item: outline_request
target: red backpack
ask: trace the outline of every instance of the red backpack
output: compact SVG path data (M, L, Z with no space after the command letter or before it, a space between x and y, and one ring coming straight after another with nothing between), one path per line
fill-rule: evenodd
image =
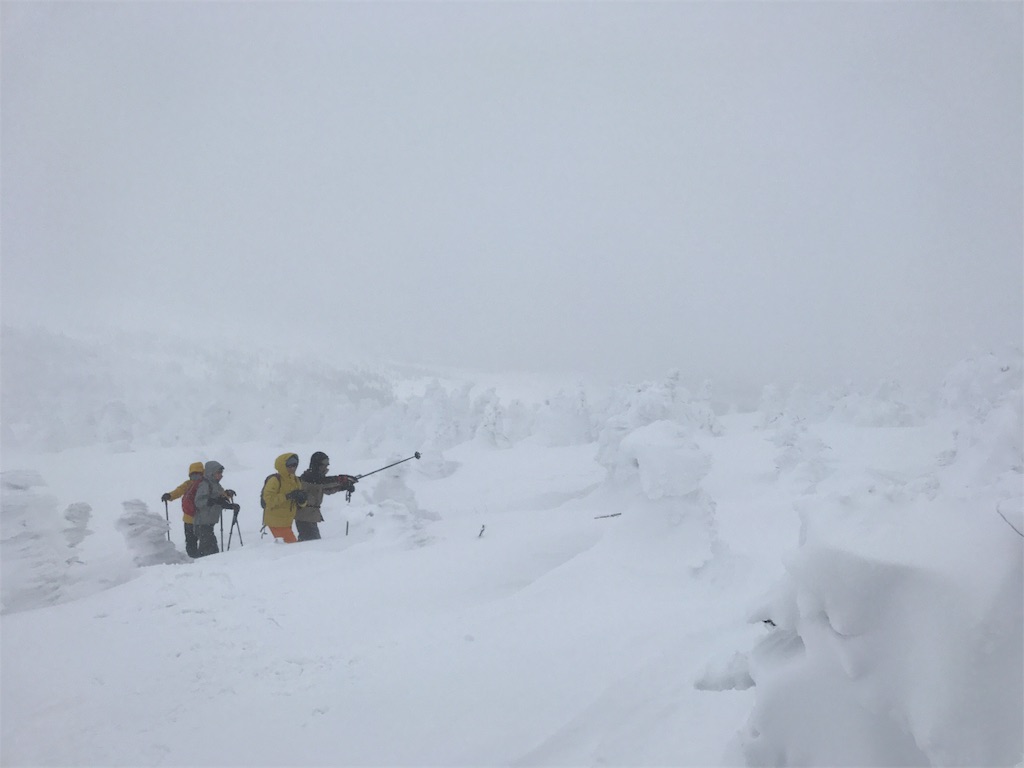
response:
M185 515L194 517L195 513L195 496L202 479L202 477L194 482L186 491L182 498L182 508Z

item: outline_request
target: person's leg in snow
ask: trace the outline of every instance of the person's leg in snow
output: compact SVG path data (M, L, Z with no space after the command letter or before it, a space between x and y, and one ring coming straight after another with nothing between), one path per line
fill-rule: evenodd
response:
M297 541L295 534L290 526L288 527L280 527L268 526L269 529L272 535L275 539L281 539L286 543L296 543Z
M322 539L318 527L318 523L314 522L295 520L295 526L298 532L298 542L316 540Z
M196 558L198 557L198 542L193 523L184 523L184 533L186 553L189 557Z
M219 549L213 525L194 525L197 537L197 557L203 557L209 555L218 553Z

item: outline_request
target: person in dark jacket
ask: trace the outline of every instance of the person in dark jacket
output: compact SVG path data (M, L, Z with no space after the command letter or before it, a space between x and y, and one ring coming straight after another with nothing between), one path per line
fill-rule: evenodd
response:
M295 516L295 523L298 534L298 541L316 540L321 538L318 525L324 519L321 512L321 506L324 495L331 495L340 491L353 491L357 480L354 476L344 475L328 476L329 458L325 453L319 451L312 454L309 468L301 474L302 489L306 492L306 504L298 509Z
M238 512L240 508L238 504L233 503L234 491L224 489L221 484L224 468L218 461L209 461L205 463L204 474L196 488L194 500L195 509L194 527L198 541L197 548L197 558L220 552L213 527L220 521L223 509L228 509Z

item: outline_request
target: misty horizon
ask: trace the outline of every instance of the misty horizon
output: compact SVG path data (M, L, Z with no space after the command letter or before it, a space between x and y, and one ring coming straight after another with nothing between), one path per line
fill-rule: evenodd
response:
M959 359L1023 341L1022 10L1020 4L213 4L6 3L2 11L2 322L70 332L90 326L198 338L254 348L285 345L334 359L355 356L479 370L573 373L641 380L679 368L694 378L746 384L898 380L933 383Z

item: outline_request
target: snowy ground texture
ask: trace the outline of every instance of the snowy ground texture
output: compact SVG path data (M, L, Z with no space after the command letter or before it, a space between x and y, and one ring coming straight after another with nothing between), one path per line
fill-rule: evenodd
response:
M1024 695L1021 351L964 360L931 393L909 394L890 381L867 393L766 389L756 409L716 403L713 386L684 388L680 375L623 388L436 377L398 368L354 369L128 338L100 343L5 327L2 376L2 765L150 766L831 765L1021 765ZM327 498L322 541L288 546L260 537L259 489L277 454L329 452L334 472L365 473L420 450L423 456L363 480L352 499ZM184 480L189 462L221 461L243 510L229 551L193 563L183 553L180 505L171 504L170 545L161 495Z

